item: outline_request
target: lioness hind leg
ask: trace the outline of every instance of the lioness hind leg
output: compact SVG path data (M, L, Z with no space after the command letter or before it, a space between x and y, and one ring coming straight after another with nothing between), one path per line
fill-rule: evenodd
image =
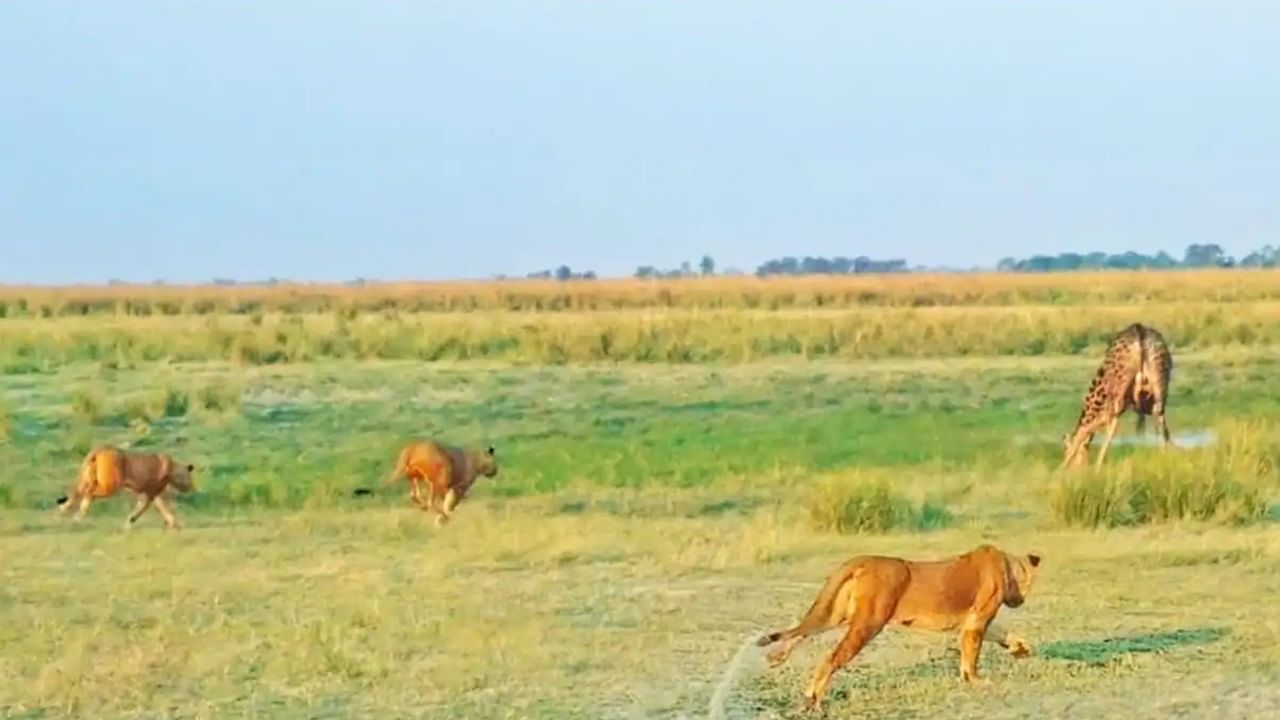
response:
M127 518L125 525L125 529L131 529L140 516L149 508L153 500L152 496L143 493L138 496L135 502L134 508Z
M79 501L80 495L77 491L73 490L68 496L61 498L56 509L57 513L62 516L66 516L72 509L76 507Z
M766 655L766 659L770 668L775 668L786 662L796 647L808 637L806 636L798 636L782 641L780 646Z
M79 501L79 508L74 520L79 521L84 519L92 503L92 496L88 494L82 494Z
M441 526L448 522L451 518L452 511L457 506L458 498L456 491L450 488L446 493L441 507L437 511L438 515L436 519L437 526Z
M866 617L855 619L838 645L817 667L805 692L805 704L807 709L815 710L820 707L822 699L825 695L832 676L835 672L848 663L882 630L885 621L879 618Z

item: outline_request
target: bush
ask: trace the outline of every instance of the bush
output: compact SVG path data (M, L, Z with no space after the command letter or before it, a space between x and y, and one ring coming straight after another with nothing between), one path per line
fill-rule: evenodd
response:
M190 398L188 393L184 390L173 388L169 388L166 392L163 401L163 416L171 418L182 417L187 414L190 406Z
M12 437L14 424L15 424L13 415L7 403L2 399L0 399L0 445L7 443Z
M91 391L79 390L73 394L71 407L73 415L77 418L89 424L96 424L102 421L105 417L103 401L99 395Z
M1276 468L1266 426L1235 424L1227 427L1219 444L1206 448L1143 452L1107 467L1073 472L1057 486L1051 499L1053 515L1064 525L1086 527L1114 527L1190 520L1240 524L1258 520L1266 514L1268 490L1276 485Z
M810 524L816 530L841 533L873 533L899 529L924 530L942 527L950 522L951 516L942 504L927 502L915 506L906 498L893 490L885 480L870 479L858 475L833 478L819 484L807 498L806 507Z
M208 384L198 391L198 405L200 409L209 414L237 414L241 411L243 391L241 387L233 383Z

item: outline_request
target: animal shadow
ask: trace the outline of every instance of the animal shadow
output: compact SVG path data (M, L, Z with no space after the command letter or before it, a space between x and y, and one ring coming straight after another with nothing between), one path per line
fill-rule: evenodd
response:
M1219 627L1206 627L1114 637L1091 641L1058 641L1045 644L1039 650L1039 654L1046 659L1077 662L1098 666L1105 664L1120 656L1162 652L1182 647L1207 645L1219 641L1230 633L1228 629Z

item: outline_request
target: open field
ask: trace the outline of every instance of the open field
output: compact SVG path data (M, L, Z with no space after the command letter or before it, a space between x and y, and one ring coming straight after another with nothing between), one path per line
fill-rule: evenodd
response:
M380 312L235 313L13 317L0 324L0 678L0 717L194 717L705 718L714 697L727 718L796 718L807 673L837 637L812 640L780 671L764 672L754 653L733 659L748 638L790 624L805 610L825 575L849 555L872 552L921 557L952 555L985 541L1047 558L1027 605L1000 615L1037 647L1025 661L983 648L984 687L959 684L954 637L888 631L833 682L828 717L1263 717L1280 712L1280 622L1270 608L1280 592L1280 485L1276 465L1277 291L1249 273L1211 300L1212 274L1182 273L1175 297L1151 282L1146 305L1127 308L1118 275L1055 278L1080 297L1058 304L1018 295L1055 287L1038 275L947 306L753 310L685 304L652 316L640 305L580 312ZM1164 329L1176 352L1169 423L1188 447L1165 454L1139 441L1128 416L1106 471L1063 474L1055 467L1106 336L1136 318ZM126 499L97 502L85 524L60 521L51 511L89 446L100 441L168 451L199 466L200 491L178 504L186 530L166 535L152 512L125 534ZM460 505L454 523L438 530L396 490L353 499L353 488L376 486L407 437L430 434L497 446L502 470ZM505 353L445 353L432 362L414 352L304 353L273 359L221 351L217 332L312 349L343 323L349 337L397 336L415 348L433 342L433 328L486 339L530 324L568 349L549 359L533 340ZM835 352L805 351L600 357L585 350L605 325L625 329L645 319L680 324L685 344L712 349L776 335L817 339L828 322L837 328ZM1091 502L1095 486L1132 492L1090 528L1068 501ZM844 504L868 487L887 488L886 512ZM1175 508L1174 518L1146 525L1143 508ZM1163 486L1176 501L1158 505L1150 494ZM1201 488L1225 488L1211 510ZM946 291L966 298L962 277Z

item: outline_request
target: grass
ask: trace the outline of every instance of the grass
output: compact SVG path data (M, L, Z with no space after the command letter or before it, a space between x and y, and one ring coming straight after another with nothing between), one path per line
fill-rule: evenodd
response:
M236 287L145 285L98 287L50 288L13 286L0 288L0 319L105 316L137 317L339 313L351 319L362 314L502 312L536 313L669 308L742 310L817 309L867 307L897 307L1157 304L1170 302L1223 303L1280 300L1273 270L1179 271L1116 271L1049 274L1014 274L996 273L824 276L779 278L729 277L670 280L607 280L571 282L513 280L477 282L246 285Z
M1030 601L1007 618L1037 649L1022 662L984 648L986 687L959 686L953 636L888 631L834 681L828 716L962 717L1231 715L1265 717L1280 709L1280 624L1268 619L1266 600L1280 592L1280 536L1272 380L1280 366L1269 337L1274 288L1246 273L1216 290L1196 272L1156 277L1107 275L1083 280L991 279L987 285L850 285L837 292L874 292L881 309L731 311L705 304L703 285L605 286L593 302L646 303L647 294L671 289L673 312L647 320L635 308L491 313L494 288L472 288L475 309L409 312L416 285L379 310L361 307L389 288L334 294L343 305L284 311L289 294L184 296L168 288L102 291L135 309L28 317L60 295L23 290L27 310L0 320L0 429L0 677L0 717L171 717L700 718L723 680L725 718L795 718L811 666L836 638L815 639L773 673L750 653L726 682L724 672L747 639L795 621L830 570L855 553L942 558L986 541L1046 558ZM1135 444L1130 417L1104 471L1058 472L1061 444L1097 362L1098 341L1132 310L1072 311L1072 303L1144 293L1176 351L1169 420L1175 434L1212 429L1217 444L1167 453ZM121 531L127 499L102 500L81 525L53 517L53 499L67 490L89 445L107 441L196 463L199 492L178 501L184 532L166 535L152 512L129 534ZM443 530L407 505L403 488L352 497L384 477L401 442L420 435L498 448L500 475L480 482ZM421 347L520 332L521 344L487 357L456 350L421 358ZM744 347L789 333L799 345L713 360L698 348ZM659 328L653 358L631 363L633 322ZM744 280L735 292L783 293L786 286ZM812 350L833 323L840 326L830 354ZM935 293L941 307L910 308L912 293ZM800 304L830 286L790 285ZM1227 313L1203 301L1216 291L1235 306ZM345 336L351 354L316 349ZM605 359L588 352L613 328ZM217 303L259 303L237 315ZM515 283L500 292L552 292ZM1025 295L1039 304L999 305Z
M807 496L805 504L811 526L814 530L841 533L881 533L893 530L927 530L944 526L952 519L944 506L936 502L924 502L917 505L889 486L889 480L884 478L876 479L855 475L830 478L818 484Z
M610 363L663 364L740 364L775 359L900 359L1007 356L1020 357L1075 355L1097 359L1113 333L1139 318L1131 305L1092 306L1086 314L1071 305L869 307L762 310L634 309L545 313L478 312L430 313L388 313L349 318L343 313L198 316L190 315L74 317L0 320L0 372L8 374L38 373L86 361L110 369L146 368L158 362L181 363L211 361L250 365L302 364L338 360L412 360L418 362L495 362L550 365ZM1280 300L1221 305L1174 302L1144 306L1140 319L1160 329L1173 346L1185 352L1214 349L1263 348L1280 345Z
M153 518L130 534L120 533L116 517L58 530L45 516L27 512L5 515L0 594L3 610L0 701L7 717L353 717L504 718L701 717L728 660L748 636L792 622L804 610L826 573L855 551L935 557L987 541L1046 554L1043 576L1030 601L1008 619L1036 644L1038 654L1019 662L987 649L982 666L992 685L968 690L957 684L951 636L888 630L834 685L830 716L889 711L920 717L1005 712L1011 717L1067 707L1074 694L1107 714L1163 706L1177 696L1204 711L1219 701L1224 682L1264 692L1259 680L1280 669L1280 625L1266 621L1259 602L1280 590L1280 534L1272 527L1247 530L1110 531L1106 536L1012 524L996 533L963 527L916 535L871 535L856 540L810 531L769 511L743 516L657 517L600 512L561 514L531 500L500 504L480 500L460 514L456 532L437 532L407 508L255 513L230 519L187 512L188 529L166 536ZM726 704L731 717L798 716L799 694L811 666L836 640L828 636L813 641L776 673L753 667L734 682Z
M1151 457L1126 458L1112 467L1075 474L1064 479L1055 486L1052 504L1054 515L1064 523L1086 527L1113 526L1193 520L1212 520L1229 523L1245 523L1259 520L1267 513L1269 499L1279 486L1274 459L1278 447L1274 428L1269 425L1231 423L1223 434L1220 444Z

